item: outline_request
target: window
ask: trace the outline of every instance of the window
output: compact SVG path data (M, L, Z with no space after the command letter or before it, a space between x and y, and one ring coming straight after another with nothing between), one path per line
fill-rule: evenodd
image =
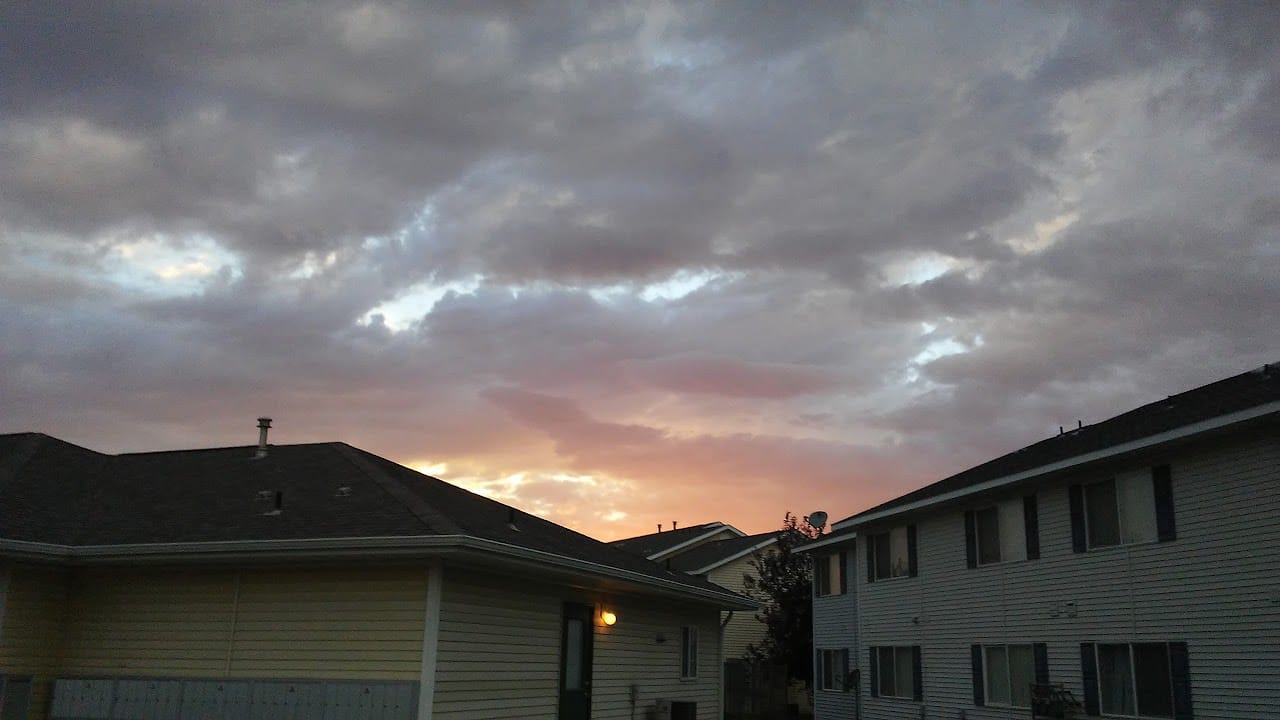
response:
M873 581L916 575L915 525L895 527L888 532L870 536L867 543L868 581Z
M969 567L1016 560L1035 559L1038 555L1038 527L1035 496L1007 500L996 505L965 513L966 556Z
M1177 538L1174 525L1171 475L1169 466L1159 466L1146 471L1124 473L1101 481L1072 487L1070 496L1073 528L1073 548L1076 552L1125 544L1172 540Z
M823 649L818 651L819 675L820 689L824 691L845 691L849 689L846 685L846 680L848 673L848 649Z
M1173 689L1168 645L1164 643L1141 643L1137 644L1101 644L1097 646L1097 665L1100 705L1102 714L1160 718L1173 718Z
M920 666L920 646L883 646L869 648L872 677L870 687L872 696L900 698L922 700L922 688Z
M842 553L816 557L814 567L817 597L846 593L846 586L844 568L846 555Z
M1035 680L1035 668L1032 644L1018 644L1016 645L983 645L984 670L986 703L990 705L1000 705L1024 708L1029 708L1031 699L1030 686Z
M698 649L698 636L696 627L684 626L682 630L681 659L681 678L697 678Z

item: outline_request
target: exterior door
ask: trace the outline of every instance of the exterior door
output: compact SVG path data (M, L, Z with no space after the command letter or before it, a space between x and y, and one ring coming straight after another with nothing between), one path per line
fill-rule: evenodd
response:
M593 641L593 607L566 603L563 612L560 685L559 720L589 720L591 705L592 657Z

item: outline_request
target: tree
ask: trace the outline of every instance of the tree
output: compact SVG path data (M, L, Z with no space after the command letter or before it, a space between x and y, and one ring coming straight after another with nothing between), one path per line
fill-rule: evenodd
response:
M798 518L787 511L775 545L763 551L756 551L750 563L757 576L744 575L744 583L748 594L764 603L763 609L756 616L766 627L766 634L759 644L748 645L746 656L750 661L785 666L790 677L811 684L813 656L812 631L812 560L807 554L796 554L792 551L803 543L820 535L820 531L810 526L806 518Z

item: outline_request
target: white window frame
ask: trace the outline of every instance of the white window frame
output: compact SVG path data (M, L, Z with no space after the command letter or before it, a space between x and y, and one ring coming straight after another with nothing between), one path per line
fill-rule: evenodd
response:
M1158 542L1158 531L1155 525L1155 502L1149 472L1136 472L1120 474L1094 482L1084 483L1082 487L1082 510L1084 518L1086 547L1089 551L1104 550L1123 546ZM1107 483L1112 483L1115 502L1117 540L1115 544L1093 545L1091 533L1092 520L1090 510L1089 495L1090 489ZM1133 528L1126 528L1126 517L1132 517L1138 513L1149 513L1152 521L1146 529L1148 537L1126 537L1134 532ZM1145 507L1132 507L1124 499L1139 493ZM1132 486L1141 486L1136 494Z
M1030 643L1018 643L1005 643L985 644L981 645L982 651L983 679L983 690L986 706L995 707L1021 709L1029 709L1031 706L1030 702L1026 705L1018 705L1013 703L1013 679L1011 657L1009 650L1014 647L1026 648L1031 658L1031 678L1035 679L1035 658L1034 645ZM1005 680L1010 690L1010 701L1006 703L992 701L991 684L992 672L988 659L988 650L992 648L1003 648L1005 653Z
M974 553L976 565L980 567L1027 560L1026 525L1026 517L1025 502L1021 497L984 506L973 511L974 536ZM996 541L998 556L996 560L984 561L982 557L982 535L979 514L985 511L994 511L996 516Z
M910 577L910 547L907 525L900 525L878 534L871 536L871 541L873 549L875 576L874 581L878 582L901 579ZM879 549L882 538L887 538L889 547L889 574L884 576L880 575L879 558ZM893 551L894 535L901 531L901 540L904 553L903 557L904 561L900 574L896 572L899 568L894 564L894 555Z
M846 655L848 651L844 649L819 649L819 663L817 681L818 689L825 692L845 692L847 689L845 685L849 669L845 664ZM827 668L833 668L832 676L833 686L828 687L826 683L826 672Z
M894 672L894 688L895 694L887 694L879 687L876 688L879 697L884 698L914 701L914 690L916 682L914 663L913 658L909 662L912 671L907 679L905 695L896 694L903 689L896 671L898 663L898 654L905 652L910 659L914 652L914 646L898 646L876 646L877 678L877 686L884 680L884 667L881 661L882 651L887 649L892 651Z
M822 564L825 569L825 573L819 573L815 570L819 581L815 592L818 597L823 597L835 595L842 595L841 588L843 584L845 569L844 564L840 562L841 553L836 553L818 556L818 562Z
M1176 714L1176 701L1172 694L1173 684L1172 669L1169 665L1171 657L1168 643L1164 642L1143 643L1125 642L1105 642L1096 644L1095 648L1094 657L1099 706L1099 714L1105 717L1128 718L1135 720L1171 720ZM1137 679L1138 675L1134 645L1163 645L1165 649L1166 670L1171 691L1170 706L1173 710L1173 714L1166 716L1143 715L1138 704ZM1103 677L1102 670L1102 650L1103 646L1124 646L1128 649L1130 676L1130 689L1133 694L1135 709L1139 714L1131 714L1108 713L1102 706L1105 696L1102 690Z
M681 637L680 662L680 679L696 679L698 675L698 628L694 626L683 626Z

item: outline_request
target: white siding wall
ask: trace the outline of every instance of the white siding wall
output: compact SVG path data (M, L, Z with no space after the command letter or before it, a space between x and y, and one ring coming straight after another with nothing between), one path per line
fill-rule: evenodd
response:
M594 641L592 720L632 719L631 686L637 685L638 695L633 717L645 719L657 699L697 701L701 720L719 719L719 672L718 611L708 607L683 607L664 600L606 596L565 587L474 573L446 566L444 573L434 717L455 720L477 720L507 718L555 718L558 707L561 617L565 601L610 608L618 615L617 624L611 628L596 624ZM682 625L698 626L700 644L698 678L684 681L679 676Z
M1073 553L1066 484L1107 476L1103 473L1076 477L1038 491L1041 559L968 569L966 565L962 507L918 519L919 577L866 583L865 551L861 542L851 577L859 595L863 634L857 658L863 677L864 718L870 720L920 717L921 703L868 697L868 645L922 645L926 718L956 718L962 708L970 719L1022 717L1026 712L973 707L969 645L974 643L1047 642L1051 682L1062 682L1083 700L1079 642L1184 641L1188 643L1195 718L1280 719L1280 488L1280 442L1274 437L1219 442L1216 448L1182 452L1113 470L1131 469L1167 462L1172 465L1178 540L1112 548L1081 554ZM836 640L842 630L829 615L853 610L816 605L815 634L819 647ZM1063 600L1077 603L1078 617L1058 616L1055 610ZM830 713L820 697L818 718L847 717Z
M723 640L723 660L742 659L748 644L758 644L764 637L766 628L764 624L756 618L757 611L747 610L736 610L732 615L724 629ZM746 595L744 575L758 576L751 564L752 557L748 555L707 573L707 579L725 588ZM728 612L721 612L721 621L730 616Z
M844 549L847 553L845 569L849 593L814 597L814 626L815 650L832 649L849 649L851 668L856 664L858 649L858 621L854 576L860 566L854 545L850 543L846 548L834 547L829 550L837 553ZM821 689L821 678L815 674L813 697L816 718L855 718L857 696L852 692L825 691ZM815 562L821 562L825 557L827 549L814 556ZM867 679L864 670L863 683Z

